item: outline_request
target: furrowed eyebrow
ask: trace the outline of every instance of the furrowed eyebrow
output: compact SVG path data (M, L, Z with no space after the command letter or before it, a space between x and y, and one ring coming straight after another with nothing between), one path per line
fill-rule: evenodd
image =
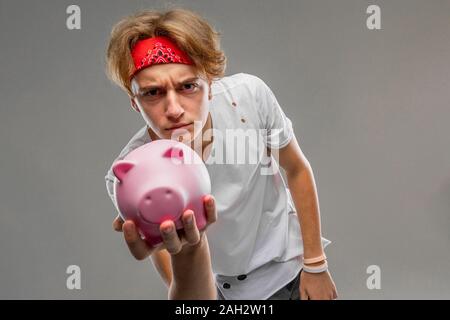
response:
M141 87L140 86L139 91L145 91L153 89L160 89L161 87L162 86L154 85L146 85L148 86ZM199 79L199 77L191 77L189 78L177 83L176 84L177 87L184 84L194 81L195 81Z

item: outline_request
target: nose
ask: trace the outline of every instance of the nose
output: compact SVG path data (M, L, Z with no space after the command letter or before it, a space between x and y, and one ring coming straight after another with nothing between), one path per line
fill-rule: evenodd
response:
M177 119L184 113L184 110L180 104L178 100L177 93L170 90L167 93L167 108L166 112L168 117L170 118Z
M140 217L147 222L157 224L159 224L166 220L170 220L175 221L179 219L185 206L183 198L179 192L169 187L158 187L144 194L138 206Z

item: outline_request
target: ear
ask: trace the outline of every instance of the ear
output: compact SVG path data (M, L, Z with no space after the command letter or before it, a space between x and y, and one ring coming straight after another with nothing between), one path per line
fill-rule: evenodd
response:
M137 112L140 113L140 111L134 99L136 98L130 96L130 104L133 109Z
M135 165L135 163L130 161L124 160L120 160L114 163L113 168L112 168L114 175L120 180L118 181L122 182L124 177L125 177L129 170L131 170Z

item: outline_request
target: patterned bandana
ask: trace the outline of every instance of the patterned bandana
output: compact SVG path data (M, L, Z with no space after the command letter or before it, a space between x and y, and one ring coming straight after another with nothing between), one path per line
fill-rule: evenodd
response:
M177 63L192 65L194 64L187 54L180 49L173 41L166 37L158 36L159 37L149 38L138 41L132 50L131 54L134 62L135 69L131 75L130 78L134 76L137 72L154 64Z

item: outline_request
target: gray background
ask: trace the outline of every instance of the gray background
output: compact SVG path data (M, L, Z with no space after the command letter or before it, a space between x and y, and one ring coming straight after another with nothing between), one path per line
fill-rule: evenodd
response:
M242 72L258 75L271 87L287 115L292 119L300 145L312 165L319 194L323 235L334 242L327 249L331 271L341 299L450 298L450 142L450 1L363 1L359 0L253 1L171 1L202 14L223 34L222 45L228 57L227 75ZM104 73L104 54L111 27L122 17L142 8L164 8L166 1L13 1L0 1L0 95L0 139L1 153L0 176L0 298L77 299L103 298L166 299L167 291L150 261L137 262L130 255L121 235L111 230L115 211L105 189L104 174L121 149L145 122L130 108L127 96L107 80ZM67 290L66 285L66 267L71 264L80 265L82 290ZM81 6L81 30L67 30L66 9L71 3ZM367 30L366 9L371 3L381 6L381 30ZM377 264L381 269L381 290L368 290L366 267Z

